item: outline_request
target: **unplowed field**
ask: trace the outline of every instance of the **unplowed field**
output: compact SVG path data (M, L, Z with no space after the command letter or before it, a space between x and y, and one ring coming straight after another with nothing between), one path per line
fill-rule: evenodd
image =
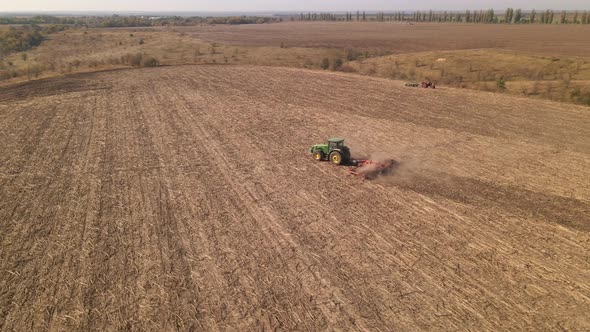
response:
M395 331L590 330L590 108L453 89L406 89L401 82L352 75L279 68L211 66L186 66L108 72L37 81L0 90L0 330L272 330L370 330ZM347 168L311 161L308 148L330 136L344 136L356 157L393 158L400 164L392 175L364 182L348 174Z

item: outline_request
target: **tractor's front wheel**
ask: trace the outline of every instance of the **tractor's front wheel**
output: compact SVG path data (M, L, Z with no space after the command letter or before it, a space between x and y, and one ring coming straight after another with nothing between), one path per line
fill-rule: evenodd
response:
M325 156L323 151L321 150L316 150L313 154L313 156L314 160L319 161L323 160Z
M333 164L338 165L340 165L342 162L342 157L341 153L337 151L333 151L330 155L330 160Z

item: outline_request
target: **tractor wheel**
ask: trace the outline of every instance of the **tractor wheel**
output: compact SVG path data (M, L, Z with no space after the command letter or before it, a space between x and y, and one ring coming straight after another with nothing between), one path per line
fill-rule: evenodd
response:
M342 157L341 153L337 151L333 151L330 155L330 160L333 164L338 165L340 165L342 162Z
M314 160L319 161L323 160L325 156L323 151L321 150L316 150L313 154L313 156Z

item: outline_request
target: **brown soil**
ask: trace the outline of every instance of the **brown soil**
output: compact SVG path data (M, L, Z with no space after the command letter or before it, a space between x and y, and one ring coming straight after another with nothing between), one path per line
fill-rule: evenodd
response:
M96 73L32 82L0 90L0 330L294 330L478 330L590 330L590 182L590 108L456 89L409 89L401 82L368 77L284 68L225 66L182 66ZM396 159L400 165L391 176L363 182L347 174L347 168L312 161L307 148L331 136L344 136L356 156Z
M588 56L590 49L587 39L590 34L590 25L536 25L472 24L420 24L410 25L398 23L346 23L316 22L310 23L291 22L278 24L228 26L224 25L182 28L201 39L208 41L232 43L239 45L265 45L277 46L284 42L286 46L323 47L345 47L388 50L394 53L403 53L429 51L475 49L485 48L510 50L525 53L574 56Z

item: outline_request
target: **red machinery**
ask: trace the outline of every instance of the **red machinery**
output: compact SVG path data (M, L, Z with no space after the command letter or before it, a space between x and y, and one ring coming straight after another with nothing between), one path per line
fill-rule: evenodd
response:
M430 88L435 89L436 87L436 82L423 80L421 83L406 83L405 86L410 87L415 87Z
M363 179L374 179L381 175L386 175L391 173L399 164L394 160L386 160L382 161L365 159L359 160L352 160L353 165L349 171L351 175L358 176Z
M435 89L436 87L436 82L430 81L422 81L421 83L421 87L424 88L430 88Z

